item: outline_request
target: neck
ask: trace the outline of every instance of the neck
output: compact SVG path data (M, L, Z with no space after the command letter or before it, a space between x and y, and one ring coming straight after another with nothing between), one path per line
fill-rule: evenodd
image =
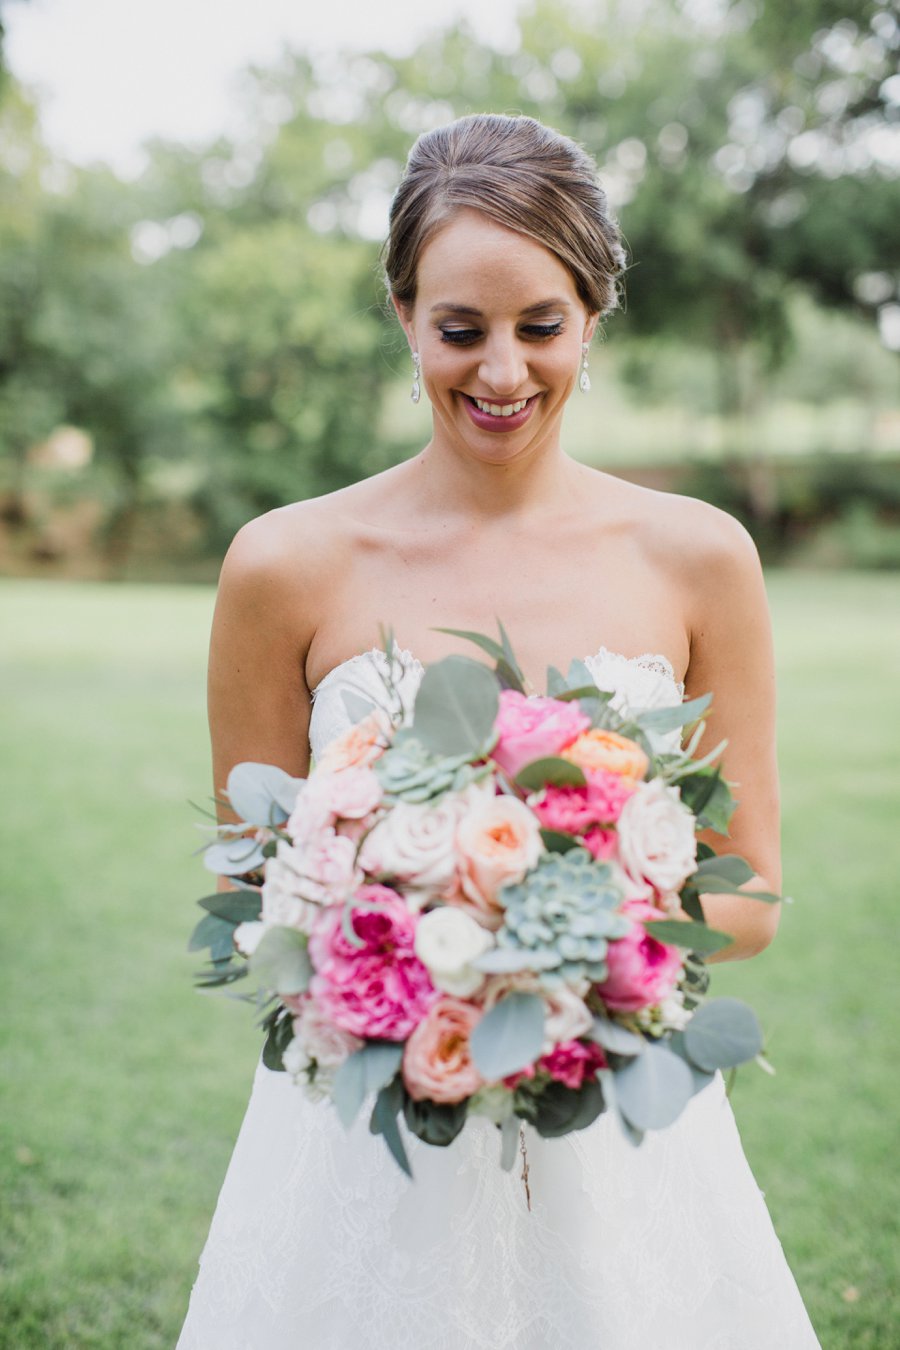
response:
M558 445L534 447L515 460L497 463L476 459L455 448L444 445L435 437L407 466L420 497L423 510L444 516L450 513L464 515L470 520L480 519L485 522L544 513L570 502L574 485L583 471L582 466L569 458Z

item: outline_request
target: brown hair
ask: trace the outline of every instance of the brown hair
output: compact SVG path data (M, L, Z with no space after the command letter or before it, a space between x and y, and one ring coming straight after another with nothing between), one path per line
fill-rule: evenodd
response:
M385 274L390 291L400 303L415 303L418 265L423 248L438 229L461 208L476 208L497 223L536 240L554 254L571 272L579 296L589 312L606 313L618 304L617 281L626 263L617 224L609 212L606 196L598 181L596 164L588 153L572 140L526 116L474 114L423 134L414 144L391 207L389 236L385 248Z

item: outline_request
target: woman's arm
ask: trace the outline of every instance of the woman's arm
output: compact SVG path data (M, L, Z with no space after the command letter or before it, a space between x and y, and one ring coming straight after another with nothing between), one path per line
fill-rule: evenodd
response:
M699 753L706 753L722 740L728 741L720 764L738 802L727 839L711 831L699 836L718 852L733 852L743 857L757 874L745 889L781 891L779 796L775 741L775 686L771 628L761 568L755 546L746 531L731 517L710 508L702 508L703 528L694 533L689 585L690 659L686 680L686 697L695 697L711 691L714 700ZM753 956L765 948L777 932L780 906L737 895L703 895L702 906L709 925L733 935L734 943L711 959L732 960Z
M308 733L310 701L304 673L305 657L315 629L311 608L315 580L297 556L296 532L285 512L276 511L250 522L236 535L222 567L212 627L208 679L208 704L215 794L220 798L232 766L246 760L276 764L297 777L308 773ZM234 818L223 810L222 820Z

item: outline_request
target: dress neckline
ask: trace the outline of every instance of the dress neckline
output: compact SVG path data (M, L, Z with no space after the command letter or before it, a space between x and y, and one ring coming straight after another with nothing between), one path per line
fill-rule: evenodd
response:
M609 660L644 669L668 679L683 693L685 684L677 680L672 662L662 653L646 652L636 656L627 656L603 645L593 654L580 658L587 664L603 660ZM342 672L359 664L370 662L376 665L388 659L383 647L374 646L342 661L325 673L310 693L313 700L322 689ZM394 659L399 660L404 669L424 673L425 665L411 650L401 647L395 642L392 650Z

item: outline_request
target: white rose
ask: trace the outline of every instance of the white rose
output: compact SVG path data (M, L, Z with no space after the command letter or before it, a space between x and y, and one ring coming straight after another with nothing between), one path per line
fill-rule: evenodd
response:
M268 926L260 921L247 921L240 924L235 928L233 936L234 945L240 953L247 957L252 956Z
M571 987L563 986L543 994L545 1007L544 1040L541 1053L549 1054L557 1044L575 1039L586 1034L593 1026L593 1017L583 1000Z
M620 862L633 880L650 882L661 894L678 890L696 866L696 850L695 821L691 812L682 804L678 789L667 785L659 778L641 785L625 803L617 825Z
M470 963L479 955L495 944L491 934L465 912L448 904L422 915L416 927L414 944L416 954L429 971L433 983L437 988L461 998L470 996L483 985L486 976L472 968Z
M448 887L455 875L456 859L455 836L461 812L460 797L451 794L433 803L418 804L399 801L383 820L377 824L367 837L360 852L360 864L368 874L386 874L411 883L417 887L438 890Z
M291 1044L299 1043L309 1060L315 1060L319 1069L334 1070L350 1055L362 1047L363 1042L355 1036L336 1026L322 1011L313 1000L305 1001L298 1016L293 1020L294 1040Z

